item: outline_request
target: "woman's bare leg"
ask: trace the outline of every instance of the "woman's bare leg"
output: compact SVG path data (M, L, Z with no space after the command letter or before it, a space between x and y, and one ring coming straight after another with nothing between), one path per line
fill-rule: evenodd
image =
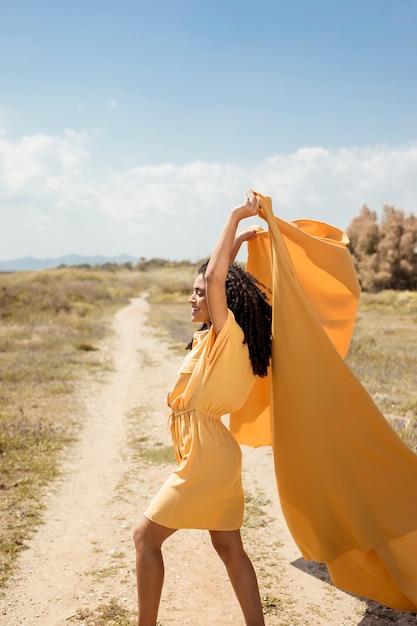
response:
M156 626L159 606L164 576L164 566L161 549L163 542L176 531L150 521L145 516L134 531L134 539L136 550L136 568L138 599L138 626Z
M242 610L245 620L247 626L265 626L264 618L256 575L251 562L244 550L241 538L240 531L210 531L211 538L213 545L226 567L231 582Z

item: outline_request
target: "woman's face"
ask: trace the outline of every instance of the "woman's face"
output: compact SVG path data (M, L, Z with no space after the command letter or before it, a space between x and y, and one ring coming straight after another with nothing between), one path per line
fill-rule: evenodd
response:
M205 284L203 276L199 273L194 282L193 291L188 301L191 305L191 318L192 322L203 324L203 323L210 324L210 319L205 293Z

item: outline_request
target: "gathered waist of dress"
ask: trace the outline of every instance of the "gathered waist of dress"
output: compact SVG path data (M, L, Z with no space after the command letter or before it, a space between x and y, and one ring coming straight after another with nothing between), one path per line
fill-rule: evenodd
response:
M172 409L169 418L169 423L178 418L184 415L190 414L194 414L197 418L201 416L201 417L205 417L216 420L220 420L223 415L215 414L211 414L205 413L193 407L189 407L185 408L177 409Z
M191 415L197 419L209 419L218 422L220 421L221 415L210 415L202 412L195 408L188 407L188 408L177 409L172 411L168 419L168 425L170 429L176 457L178 463L180 463L184 457L184 453L186 446L184 438L188 439L187 435L184 434L190 429L189 422L185 419L181 419Z

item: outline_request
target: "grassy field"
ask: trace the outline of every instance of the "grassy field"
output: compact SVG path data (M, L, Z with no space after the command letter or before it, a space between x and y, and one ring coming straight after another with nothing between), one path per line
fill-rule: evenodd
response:
M16 557L41 519L44 495L49 483L57 476L59 458L69 450L78 433L82 418L77 403L76 387L79 380L88 376L98 376L112 365L99 350L100 342L110 331L112 318L116 310L128 303L129 299L146 292L151 301L161 302L161 292L174 311L179 300L185 300L194 276L194 267L157 269L133 272L123 268L117 271L87 270L72 268L0 275L0 589L12 573ZM154 323L160 325L160 317L166 317L166 307L157 306Z
M413 450L417 452L417 292L404 292L386 291L376 294L363 293L361 297L358 317L347 361L350 366L392 425Z
M112 314L132 298L146 292L151 303L150 323L172 340L174 347L190 340L189 306L186 301L193 282L195 266L147 268L142 271L123 268L104 271L72 268L0 275L0 587L4 585L13 570L16 557L40 521L44 496L49 485L58 473L58 461L77 437L82 418L77 404L76 383L87 376L100 376L103 370L113 365L101 355L100 342L110 331ZM386 292L378 294L363 294L348 363L406 442L417 452L417 388L415 384L417 368L417 293Z

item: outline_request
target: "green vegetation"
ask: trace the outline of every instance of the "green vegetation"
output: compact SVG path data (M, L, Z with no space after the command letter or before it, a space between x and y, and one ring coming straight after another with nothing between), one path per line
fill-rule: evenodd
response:
M30 536L33 529L41 520L43 488L57 475L56 457L73 438L69 431L59 425L44 422L41 417L38 421L32 422L22 413L16 421L2 418L0 426L0 469L1 473L0 492L0 526L1 530L0 551L0 588L6 582L12 571L16 554L24 545L25 540Z
M195 329L190 319L189 306L187 302L191 293L197 266L184 267L175 267L158 270L153 273L154 281L148 290L148 299L152 306L152 313L149 320L153 327L159 332L163 332L164 336L173 342L173 349L182 351L190 340Z
M263 612L265 614L269 614L276 615L283 611L283 600L267 594L261 597Z
M101 341L110 331L113 313L132 298L146 293L151 306L148 322L172 342L173 348L183 350L195 329L190 321L188 300L196 270L196 265L142 262L138 268L79 269L71 268L0 275L0 588L12 573L16 557L40 521L45 491L58 472L58 460L69 450L83 423L76 396L77 381L88 376L99 376L112 365L101 348ZM417 317L417 292L386 291L362 294L357 325L347 361L404 440L417 452L417 390L414 383L417 366L417 344L415 340ZM157 441L131 438L139 461L151 464L169 464L174 462L172 448ZM257 498L246 499L246 525L263 526L268 523L262 509L265 503ZM137 407L137 416L146 416L146 407ZM101 624L97 615L84 623ZM129 617L114 623L127 624Z
M254 528L266 526L268 521L263 507L267 506L270 502L264 495L259 493L255 497L245 492L245 516L244 523L245 527Z
M415 383L417 367L417 292L386 291L376 294L366 293L362 294L357 322L350 350L347 359L348 363L394 428L413 450L417 452L417 389Z
M111 319L116 310L128 303L130 299L146 292L151 302L155 302L156 316L170 316L170 307L178 308L177 302L185 301L191 289L195 271L190 264L143 263L137 272L125 267L91 268L64 268L34 272L0 274L0 578L0 587L4 585L13 571L15 560L41 519L43 499L46 487L57 476L59 459L77 436L82 420L74 391L81 376L98 376L112 365L100 349L100 342L111 330ZM168 462L171 451L157 444L152 451L141 451L149 463Z
M119 604L116 600L112 599L109 603L100 605L95 610L81 609L73 616L67 620L68 623L73 625L82 623L85 626L134 626L137 622L136 616Z
M161 442L158 441L154 442L149 441L147 437L139 437L135 435L135 431L133 428L129 437L129 445L134 453L132 457L146 464L159 465L170 465L175 464L175 456L172 445L165 445Z

